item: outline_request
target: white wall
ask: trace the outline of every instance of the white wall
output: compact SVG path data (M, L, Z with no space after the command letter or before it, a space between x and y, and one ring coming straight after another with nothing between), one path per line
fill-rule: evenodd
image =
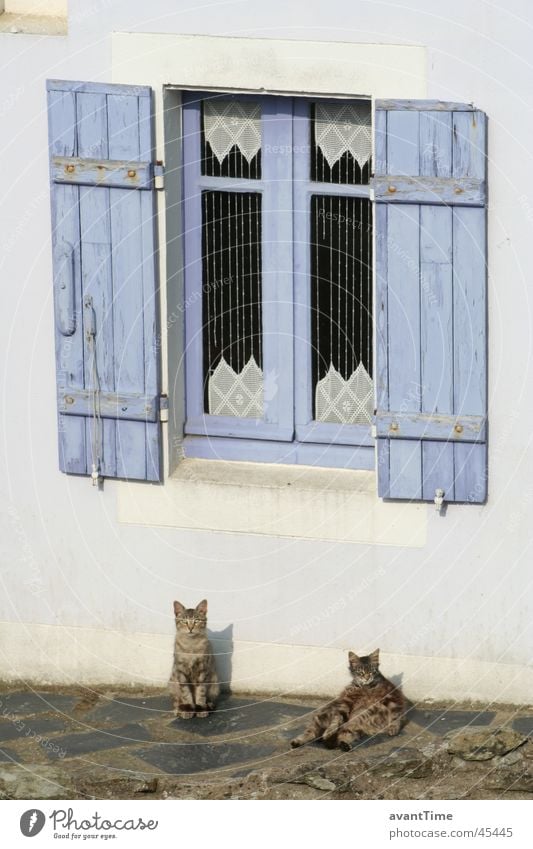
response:
M0 483L0 620L24 631L27 623L62 626L54 643L54 666L69 668L66 657L90 651L95 629L92 678L98 679L98 662L107 645L113 657L102 657L102 667L131 668L116 641L101 639L101 630L133 635L172 635L171 599L192 601L209 596L212 628L236 641L362 649L378 646L395 659L393 671L402 672L402 655L422 659L404 664L416 693L437 694L426 658L471 659L484 669L509 669L518 683L512 698L530 698L525 677L521 696L519 670L532 656L531 518L533 487L529 456L533 415L531 352L530 246L533 235L533 202L528 199L533 167L530 140L533 136L528 28L532 23L527 1L496 5L428 0L371 4L354 0L216 2L207 5L163 0L117 2L70 0L69 37L50 39L0 33L0 136L5 175L0 210L2 429ZM57 471L50 242L44 78L110 80L113 76L110 31L114 31L198 33L254 37L426 45L427 49L427 95L433 98L473 101L489 114L490 187L489 235L490 405L490 498L486 506L452 506L443 519L425 506L427 543L422 547L373 545L129 525L117 522L117 484L110 482L97 494L87 480L64 476ZM10 629L0 631L0 678L17 674L31 678L40 637L28 629L28 641L10 644ZM468 685L475 675L468 666L463 692L503 698L500 678L487 675L483 691ZM296 658L289 670L300 685L307 675ZM137 680L152 680L146 655ZM457 686L443 687L450 696L457 697Z

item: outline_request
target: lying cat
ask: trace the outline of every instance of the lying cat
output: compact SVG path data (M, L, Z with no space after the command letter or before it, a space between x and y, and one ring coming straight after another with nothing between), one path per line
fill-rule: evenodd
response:
M379 670L379 648L368 656L360 657L349 651L349 668L352 675L352 681L337 698L315 712L309 725L302 734L291 741L291 747L296 748L314 740L321 740L330 748L339 748L345 751L350 750L352 742L360 738L363 734L370 735L385 732L390 736L398 735L402 726L407 703L401 689L384 677Z
M174 608L176 631L173 667L169 685L173 698L174 708L177 716L183 719L208 716L209 712L214 710L220 689L213 655L206 631L207 623L207 601L203 600L193 609L186 609L179 601L174 601Z

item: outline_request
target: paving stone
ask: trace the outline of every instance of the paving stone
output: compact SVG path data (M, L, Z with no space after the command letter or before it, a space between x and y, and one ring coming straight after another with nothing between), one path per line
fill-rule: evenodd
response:
M282 727L297 718L310 713L310 707L270 701L253 701L231 697L220 702L216 711L206 718L187 720L174 719L170 724L174 727L205 737L210 737L228 735L234 733L240 733L260 727L266 731L279 728L281 736L294 736L296 727L292 724L292 730L286 731Z
M364 737L360 740L355 741L352 745L352 751L356 751L360 749L366 749L376 745L389 744L392 738L384 732L380 733L377 733L371 736ZM401 741L405 733L403 730L393 739ZM403 741L403 746L409 745L409 741Z
M473 711L447 710L438 709L434 710L420 710L416 708L412 708L408 713L407 718L409 722L413 722L434 734L438 735L442 735L455 730L473 725L478 726L489 726L492 722L495 716L495 712L487 711L477 712Z
M134 751L135 756L158 768L161 772L177 775L184 775L213 770L223 769L235 765L250 762L250 770L257 768L258 762L270 757L276 750L275 746L260 745L252 746L240 743L202 743L181 745L171 744L163 744L147 749Z
M0 693L0 709L15 713L18 715L34 715L32 714L54 711L68 713L72 710L78 699L74 696L70 695L45 692L36 692L18 691L11 693Z
M122 697L114 699L106 699L102 697L97 705L84 716L90 722L106 721L119 722L141 722L148 719L165 718L161 715L172 713L172 701L169 695L138 698L128 698Z
M57 752L47 750L46 753L50 759L56 759L60 757L73 757L112 748L131 746L137 742L146 742L151 740L151 734L141 725L132 723L118 728L114 728L104 731L94 731L65 735L54 738L54 742L61 750Z
M45 737L55 732L64 730L66 726L64 722L60 720L43 718L37 719L24 717L14 721L6 720L0 720L0 741L26 740L35 735L39 735Z
M0 749L0 763L20 763L22 759L15 753L11 750L5 747Z
M531 715L517 717L512 723L512 728L520 733L533 738L533 716Z

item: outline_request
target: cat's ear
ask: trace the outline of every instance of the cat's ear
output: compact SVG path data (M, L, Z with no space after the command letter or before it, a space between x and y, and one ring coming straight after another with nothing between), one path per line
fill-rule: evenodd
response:
M174 601L173 605L174 609L174 613L176 617L177 616L181 614L185 611L186 608L178 601Z
M200 601L196 607L196 612L205 616L207 615L207 609L208 605L207 600L203 599L204 600Z
M374 665L379 665L379 648L375 650L369 655L369 658L370 662Z
M353 651L349 651L348 655L349 659L349 663L351 667L359 663L359 658Z

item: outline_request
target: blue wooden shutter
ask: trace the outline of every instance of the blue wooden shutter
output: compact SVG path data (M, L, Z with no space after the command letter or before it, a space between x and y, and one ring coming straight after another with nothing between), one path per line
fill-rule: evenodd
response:
M51 175L53 256L60 467L63 472L90 474L96 461L101 476L157 481L160 477L159 370L158 363L156 251L155 247L151 88L51 80L47 82Z
M486 356L486 115L469 105L423 101L378 101L376 105L376 154L374 187L376 204L376 359L378 491L383 498L433 500L437 489L443 489L446 502L484 502L487 491Z

